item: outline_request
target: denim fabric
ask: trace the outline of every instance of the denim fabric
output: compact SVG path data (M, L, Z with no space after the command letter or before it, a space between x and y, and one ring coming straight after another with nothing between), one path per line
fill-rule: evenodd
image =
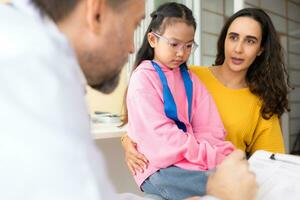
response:
M161 169L155 173L145 180L141 187L144 192L149 194L160 195L163 199L172 200L181 200L188 197L195 196L200 196L205 195L206 191L206 186L209 175L211 171L199 171L187 170L179 168L174 166L169 167L164 169Z

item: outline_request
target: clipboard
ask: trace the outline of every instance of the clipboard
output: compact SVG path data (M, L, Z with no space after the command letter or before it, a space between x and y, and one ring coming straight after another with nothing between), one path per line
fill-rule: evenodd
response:
M287 163L296 165L300 165L300 156L296 156L287 154L280 154L272 153L270 157L271 160Z
M259 187L257 196L257 200L280 200L284 199L289 200L300 200L300 156L296 156L287 154L281 154L275 153L259 150L252 155L249 160L250 168L256 175L257 182Z

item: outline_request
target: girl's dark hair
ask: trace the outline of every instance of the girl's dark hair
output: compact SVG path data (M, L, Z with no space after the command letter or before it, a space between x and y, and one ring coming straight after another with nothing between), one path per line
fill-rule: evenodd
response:
M289 78L284 59L283 50L280 44L279 38L270 17L261 9L255 8L245 8L232 15L226 22L219 37L217 45L217 54L215 62L215 65L223 65L225 58L224 45L228 29L234 20L239 17L250 17L259 23L261 27L262 37L261 46L263 50L262 54L256 58L249 68L246 75L246 81L251 92L260 98L262 102L262 106L260 111L264 119L268 119L275 114L280 117L285 111L290 111L287 95L290 89Z
M152 60L154 57L154 52L153 48L149 44L147 35L151 32L155 32L161 34L165 33L164 32L166 27L170 25L179 21L184 22L188 25L189 25L193 26L196 31L196 22L191 10L187 7L185 5L173 2L169 3L165 3L158 7L158 9L151 14L152 19L148 27L143 39L143 42L137 53L134 65L133 70L144 60Z
M143 38L143 42L137 53L136 57L132 71L134 71L141 62L145 60L154 60L154 49L150 45L148 41L148 33L155 32L160 34L164 33L166 27L175 23L179 22L183 22L194 27L196 31L196 22L192 12L189 8L182 4L174 2L171 2L160 5L157 10L152 13L151 14L152 19ZM128 122L128 116L126 102L127 89L124 98L124 120L123 118L124 124Z

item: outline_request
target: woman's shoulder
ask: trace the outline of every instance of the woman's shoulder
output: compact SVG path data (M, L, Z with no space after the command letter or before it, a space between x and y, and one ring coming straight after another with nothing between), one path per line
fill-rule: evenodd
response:
M209 67L205 66L197 66L193 65L188 67L190 72L194 74L194 76L195 74L197 78L204 82L206 82L206 79L211 76L209 76L210 72Z
M192 65L188 67L190 71L191 71L196 74L208 73L209 71L208 66L200 66Z

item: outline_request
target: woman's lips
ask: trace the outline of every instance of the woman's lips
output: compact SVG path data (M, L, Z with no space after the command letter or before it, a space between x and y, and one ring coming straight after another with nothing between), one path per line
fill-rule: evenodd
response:
M232 57L231 59L233 64L238 65L242 64L244 61L244 59Z

